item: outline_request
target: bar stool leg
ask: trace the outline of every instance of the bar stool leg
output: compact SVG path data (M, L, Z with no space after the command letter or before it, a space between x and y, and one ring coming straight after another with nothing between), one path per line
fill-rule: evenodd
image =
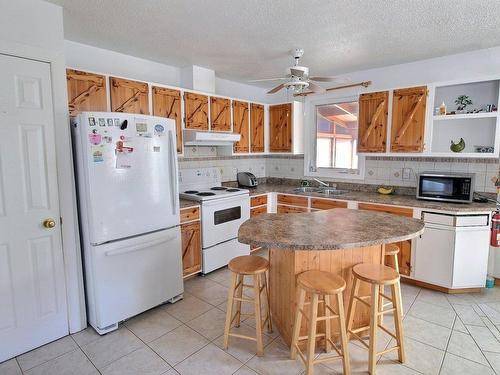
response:
M244 275L240 274L238 276L237 283L241 283L236 292L236 296L240 299L242 298L243 292ZM237 300L236 303L236 311L238 315L236 319L235 326L236 327L240 327L241 319L241 308L242 304L241 300Z
M376 284L372 284L371 289L371 314L370 318L369 349L369 374L374 375L375 373L376 363L377 341L377 329L378 317L379 305L378 307L379 300L380 286Z
M313 293L311 297L310 311L309 318L309 327L307 347L307 352L306 375L312 375L314 371L315 346L316 342L316 330L317 326L318 306L318 294Z
M266 299L267 305L267 327L268 333L272 333L273 332L272 323L272 316L270 308L270 297L268 284L267 277L267 272L262 275L265 288Z
M356 277L354 277L353 284L351 291L348 309L347 324L347 338L349 341L350 337L350 332L352 329L354 319L354 315L356 306L356 299L353 297L357 296L359 290L360 282Z
M259 274L253 276L254 288L254 298L255 318L256 332L257 352L257 356L262 356L263 354L262 328L261 316L260 291L260 278Z
M235 288L237 284L238 276L237 274L232 272L231 281L231 285L228 292L228 296L225 326L224 333L224 341L223 345L226 350L228 348L229 332L231 324L231 321L233 317L233 308Z
M395 322L396 340L399 347L398 352L398 360L402 363L404 363L406 359L405 357L404 340L403 332L402 315L403 312L402 309L401 290L399 281L391 286L393 303L393 307L395 308L394 316Z
M349 354L347 333L346 328L344 307L343 296L341 292L337 294L337 298L339 321L340 335L341 343L342 349L341 347L344 374L347 375L351 374Z
M331 312L327 307L331 307L331 303L330 296L328 295L324 295L324 308L326 320L325 321L325 351L328 353L332 351L332 346L330 340L332 340L331 325Z
M297 348L299 335L300 333L302 318L301 310L303 310L306 293L301 287L297 287L297 298L295 316L295 320L293 328L292 338L291 343L290 358L294 361L297 357Z
M397 253L393 255L394 257L394 261L393 259L394 265L395 270L399 273L398 255Z

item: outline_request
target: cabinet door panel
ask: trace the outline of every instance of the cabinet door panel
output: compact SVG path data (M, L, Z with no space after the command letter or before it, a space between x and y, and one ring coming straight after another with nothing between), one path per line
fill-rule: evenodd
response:
M388 91L380 92L361 94L359 100L359 112L358 125L359 129L358 138L358 152L386 152L387 125L388 109Z
M211 97L210 107L211 121L211 131L223 131L227 132L231 131L231 103L230 99Z
M251 146L251 152L264 152L264 106L259 104L251 103L250 121L251 123L251 138L250 142Z
M106 86L106 81L105 76L71 69L66 69L68 101L69 113L72 117L83 111L107 111Z
M299 213L308 212L308 209L304 207L297 207L281 205L277 205L277 213L281 214L282 213Z
M325 210L335 208L347 208L347 202L328 199L315 198L311 198L311 208L313 208L321 210Z
M149 115L149 88L147 83L118 78L114 77L110 77L110 86L111 110L114 112L132 113Z
M269 106L269 116L270 138L270 152L292 152L292 106L290 102L286 104Z
M185 127L189 129L208 130L208 97L204 95L197 94L186 92L184 95L185 117Z
M265 206L254 207L256 208L251 208L250 215L252 217L254 217L262 214L267 213L267 205L263 205Z
M233 101L233 132L241 134L241 138L239 142L235 142L233 148L235 153L249 153L249 104L246 102L237 101Z
M308 198L306 197L297 196L284 194L278 194L277 198L277 202L280 204L308 207Z
M200 222L194 222L181 225L182 247L183 276L186 276L193 273L201 271L201 237Z
M179 90L170 89L154 86L152 89L153 115L167 118L174 119L176 123L177 151L178 153L182 153L182 131L181 108L181 94Z
M424 148L425 113L426 109L427 87L422 85L421 87L408 88L404 89L394 90L393 97L392 121L391 136L391 152L422 152Z

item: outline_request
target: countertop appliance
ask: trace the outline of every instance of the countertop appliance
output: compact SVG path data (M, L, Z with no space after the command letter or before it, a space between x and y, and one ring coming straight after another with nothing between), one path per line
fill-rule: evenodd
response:
M468 203L472 202L473 198L475 178L475 174L471 173L462 173L444 172L432 171L430 172L423 172L417 175L417 199L463 203Z
M249 172L238 172L237 175L237 181L239 186L246 187L256 187L258 184L257 179L254 174L253 174Z
M485 287L488 266L489 244L490 226L489 228L490 214L482 214L455 215L423 211L422 218L425 223L424 233L416 240L414 277L418 280L451 289L464 288L481 288Z
M82 248L85 268L85 286L89 322L100 335L116 329L119 322L179 296L183 293L180 227L175 124L174 120L150 116L119 113L83 112L72 126L75 166L77 173L78 197Z
M184 169L179 172L180 196L185 199L201 202L202 260L202 273L206 274L224 266L234 257L242 255L247 255L251 252L249 245L238 242L238 230L241 224L250 218L250 204L249 191L245 189L223 187L221 181L221 174L219 168L202 168L198 169Z

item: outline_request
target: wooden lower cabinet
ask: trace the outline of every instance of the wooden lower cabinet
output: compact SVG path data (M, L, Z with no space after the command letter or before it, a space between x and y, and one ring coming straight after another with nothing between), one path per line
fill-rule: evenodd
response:
M311 208L313 209L320 210L324 210L336 208L347 208L347 202L345 201L339 201L330 199L312 198L311 201Z
M305 207L299 207L282 205L278 204L277 207L277 213L281 214L282 213L299 213L308 212L308 209Z
M201 263L202 259L201 252L201 225L200 221L196 221L183 224L181 224L182 252L183 276L187 276L201 271Z
M410 239L405 241L395 243L399 246L400 250L398 254L398 259L400 274L410 276L411 270L411 262L412 242ZM368 210L375 211L384 212L402 216L413 217L413 209L404 207L390 206L374 204L366 203L358 203L358 209ZM389 266L392 264L388 264Z
M277 199L277 203L280 204L290 205L295 206L308 207L308 198L303 196L299 196L283 194L278 194Z
M251 208L250 213L250 217L254 217L262 214L267 213L267 205L262 205L264 206L255 207Z

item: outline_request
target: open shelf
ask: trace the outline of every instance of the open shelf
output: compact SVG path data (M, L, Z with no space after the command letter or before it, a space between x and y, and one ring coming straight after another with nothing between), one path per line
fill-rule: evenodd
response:
M492 118L494 118L498 116L498 112L494 111L496 112L486 112L474 113L466 114L444 115L437 115L433 116L433 120L436 121L450 120L471 119Z

